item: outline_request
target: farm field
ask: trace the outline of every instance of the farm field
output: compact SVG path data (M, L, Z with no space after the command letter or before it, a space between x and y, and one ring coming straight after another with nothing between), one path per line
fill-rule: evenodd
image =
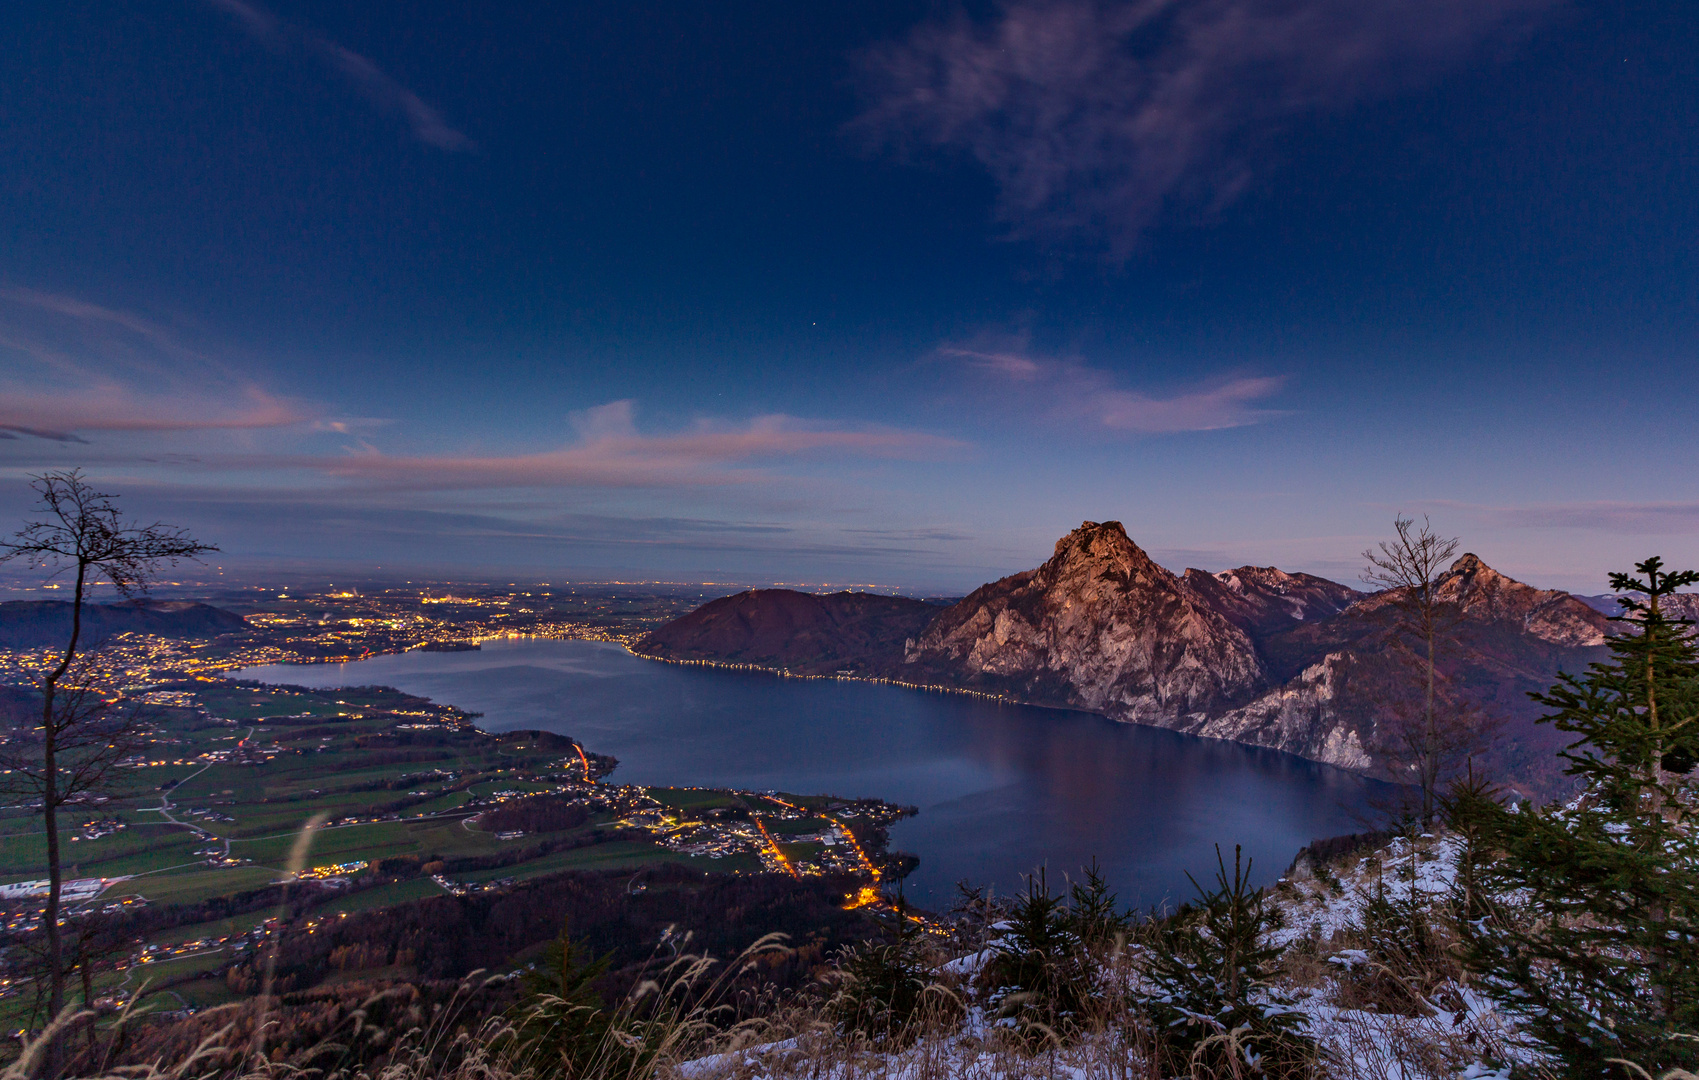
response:
M608 780L618 763L560 735L536 731L485 733L460 711L388 688L322 690L276 687L200 676L149 688L172 703L146 711L144 732L100 794L61 810L60 832L71 917L124 929L90 962L95 993L117 1003L141 991L172 1008L201 1008L239 997L219 977L274 941L283 920L310 926L449 896L468 897L529 885L574 872L633 871L670 866L700 876L776 873L796 877L852 874L871 884L883 874L882 838L870 857L855 837L867 837L868 822L895 820L902 812L870 799L850 803L802 795L623 785ZM46 875L46 844L37 812L15 805L0 809L0 883L26 892ZM34 1007L30 979L13 977L0 987L0 1022L23 1024ZM18 942L39 932L40 894L8 900L4 929Z

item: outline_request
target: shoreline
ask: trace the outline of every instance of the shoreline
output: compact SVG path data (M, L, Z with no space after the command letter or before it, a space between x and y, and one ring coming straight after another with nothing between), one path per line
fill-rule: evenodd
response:
M473 643L510 640L589 641L619 646L631 656L653 662L752 673L761 673L788 679L868 683L912 690L965 696L1001 704L1101 716L1116 723L1126 723L1092 710L1071 706L1035 702L1005 695L940 684L910 682L889 677L852 674L815 674L796 672L786 668L746 663L666 657L639 651L626 641L614 636L568 636L510 633L468 639ZM402 649L374 650L356 656L334 657L308 657L259 665L250 663L208 669L221 673L262 666L311 666L354 663L380 656L399 655L427 650L421 644Z
M999 694L937 684L911 682L888 677L851 674L809 674L758 664L722 661L672 658L641 652L620 638L513 634L502 634L476 638L476 642L511 640L590 641L619 646L630 656L652 662L733 672L762 674L785 679L860 683L888 686L900 689L968 697L1001 705L1094 716L1119 726L1136 727L1165 732L1176 736L1229 744L1244 749L1279 755L1366 781L1398 787L1398 782L1376 774L1309 757L1287 750L1245 741L1115 718L1100 712L1080 707L1036 702ZM361 656L338 659L303 659L298 666L337 663L353 663L383 655L400 655L421 650L420 645L405 649L366 653Z

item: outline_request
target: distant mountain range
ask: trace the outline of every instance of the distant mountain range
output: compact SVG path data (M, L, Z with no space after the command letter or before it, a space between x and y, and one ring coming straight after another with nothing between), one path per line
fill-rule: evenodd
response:
M650 633L636 648L656 657L748 663L812 674L843 672L994 693L1028 703L1086 710L1119 720L1268 747L1376 776L1400 777L1399 709L1408 714L1409 663L1395 646L1398 592L1366 593L1318 577L1253 566L1212 574L1193 569L1177 576L1149 559L1117 522L1087 522L1061 539L1044 565L983 586L949 607L862 592L813 595L783 590L755 590L721 598ZM1576 671L1603 657L1610 625L1599 598L1582 598L1513 581L1469 553L1442 577L1440 592L1450 614L1438 663L1456 702L1456 723L1496 729L1496 737L1477 748L1479 764L1528 793L1552 794L1567 786L1554 752L1565 743L1562 734L1535 722L1542 712L1526 693L1548 688L1560 671Z
M1662 610L1666 617L1677 618L1699 621L1699 593L1684 593L1671 596L1662 602ZM1623 609L1617 597L1611 594L1580 595L1576 597L1603 614L1614 617L1623 614Z
M81 646L88 647L120 633L137 632L168 638L197 638L244 632L250 628L242 616L199 602L141 600L110 605L100 604L84 605ZM0 601L0 649L30 649L65 645L70 634L72 603L61 601Z

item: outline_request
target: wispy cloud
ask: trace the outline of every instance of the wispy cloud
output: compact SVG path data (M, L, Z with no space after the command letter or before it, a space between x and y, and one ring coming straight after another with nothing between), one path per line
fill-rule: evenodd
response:
M966 444L927 433L871 424L855 425L771 413L742 421L704 417L672 431L639 430L632 400L614 401L573 415L563 446L520 453L391 453L381 446L385 420L342 415L272 392L155 320L67 295L0 287L0 440L10 440L7 458L13 465L51 453L46 446L30 451L16 441L25 438L63 443L108 442L78 455L80 460L107 465L151 464L199 474L266 476L268 485L288 476L317 490L408 492L535 489L678 489L773 483L788 468L853 459L933 460L958 454ZM296 442L273 440L264 452L201 439L190 444L99 440L98 434L241 431L297 427ZM318 451L335 435L346 436L339 451Z
M106 432L165 432L210 430L239 430L283 427L302 423L309 418L295 405L250 386L233 399L223 395L184 397L133 393L107 386L79 394L41 394L0 390L0 430L61 442L87 442L79 433Z
M1563 0L1055 0L1005 0L990 19L978 22L963 14L921 25L904 40L872 50L862 60L869 107L852 126L874 145L965 151L991 174L999 189L999 214L1017 235L1084 235L1122 255L1170 203L1217 207L1237 197L1255 173L1257 152L1281 122L1424 83L1489 41L1526 26Z
M1457 509L1489 525L1512 528L1596 530L1624 534L1666 535L1699 533L1699 503L1661 502L1644 503L1600 501L1519 506L1491 506L1452 502L1436 502L1432 505Z
M1257 406L1279 392L1285 381L1283 376L1240 376L1218 379L1166 397L1118 387L1112 375L1074 360L1038 359L1017 351L987 351L945 346L939 354L993 378L996 382L1019 393L1023 406L1054 420L1082 423L1115 432L1153 434L1214 430L1252 425L1284 414Z
M745 483L772 479L757 466L830 454L893 459L930 459L958 452L964 444L934 435L890 428L844 428L777 414L735 425L705 420L682 432L649 435L637 431L632 402L624 399L589 410L574 418L578 439L559 449L512 455L390 455L365 447L338 457L303 457L264 464L288 464L349 482L391 489L431 490L576 487L625 488L688 487Z
M601 567L652 575L668 567L692 567L695 572L738 568L751 583L770 583L785 576L818 582L820 560L859 567L857 581L881 580L880 567L934 565L957 572L960 538L924 528L845 529L843 515L831 511L752 518L735 512L719 517L689 517L628 507L610 512L576 511L559 498L536 501L451 499L436 503L404 495L391 499L365 493L131 480L124 485L125 494L146 507L147 516L194 523L198 535L217 537L227 553L220 561L331 556L339 575L354 564L431 565L454 575L475 577L519 565L547 568L551 575ZM0 504L27 506L31 494L21 480L0 475Z
M268 391L182 341L171 329L135 314L98 305L76 297L14 287L0 288L0 357L9 361L0 367L0 433L63 442L84 442L83 433L275 428L313 420L314 410Z
M320 35L284 23L273 14L249 0L205 0L209 4L234 16L249 35L273 48L300 48L340 77L381 111L399 114L419 142L451 153L476 150L475 142L448 123L438 111L370 59Z

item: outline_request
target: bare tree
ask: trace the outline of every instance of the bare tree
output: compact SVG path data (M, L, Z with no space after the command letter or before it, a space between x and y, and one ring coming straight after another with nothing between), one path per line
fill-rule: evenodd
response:
M44 808L53 805L55 822L62 812L82 802L89 793L105 788L109 775L122 758L135 751L150 727L141 709L115 707L98 683L97 654L81 652L60 678L54 692L52 718L42 726L10 731L0 748L0 789ZM50 998L55 965L62 956L54 951L67 928L76 926L77 919L65 916L54 921L55 934L47 935L34 965L36 980ZM81 964L80 960L65 965L60 982ZM44 993L37 993L37 1012L44 1002ZM44 751L50 742L55 750L50 758ZM51 1020L57 1010L50 1010L44 1019ZM50 851L56 850L58 844L50 840ZM84 928L74 931L86 939ZM78 944L79 956L87 943Z
M33 785L40 794L48 851L49 891L43 918L48 958L48 1016L56 1016L64 1006L66 976L60 928L62 869L58 828L58 811L72 795L88 790L105 776L117 756L102 749L103 733L110 743L112 716L85 672L66 682L78 662L83 610L88 588L103 577L124 598L144 594L162 569L219 549L194 540L184 531L158 523L142 526L122 519L114 497L90 487L80 469L37 476L31 486L38 496L38 519L27 522L10 541L0 541L0 562L21 559L27 564L74 577L71 630L64 651L40 681L43 702L39 765L32 765Z
M1363 552L1367 565L1361 579L1367 584L1392 591L1392 600L1402 615L1402 630L1415 638L1420 652L1420 671L1423 684L1420 716L1405 739L1414 760L1421 791L1421 818L1424 829L1431 826L1436 812L1441 765L1452 736L1438 714L1437 647L1452 614L1438 596L1438 580L1457 553L1458 539L1438 536L1425 517L1419 529L1412 519L1399 515L1394 519L1395 538Z

